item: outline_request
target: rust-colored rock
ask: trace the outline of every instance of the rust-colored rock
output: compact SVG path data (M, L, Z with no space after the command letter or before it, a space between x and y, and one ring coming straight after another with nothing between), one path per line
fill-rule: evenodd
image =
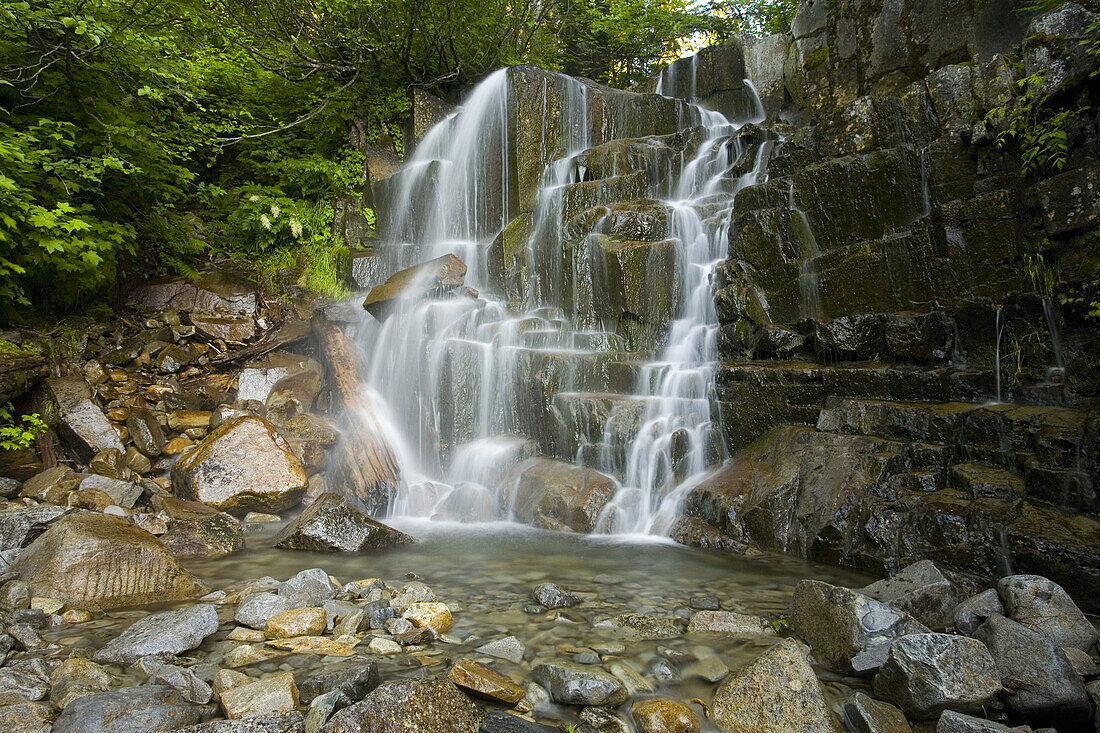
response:
M400 300L440 295L462 285L467 269L466 264L450 253L443 256L397 272L383 283L373 288L364 301L364 308L380 321L390 313Z
M449 672L449 678L460 688L477 696L506 705L514 705L524 697L524 690L509 679L487 667L468 659L461 659L456 662Z

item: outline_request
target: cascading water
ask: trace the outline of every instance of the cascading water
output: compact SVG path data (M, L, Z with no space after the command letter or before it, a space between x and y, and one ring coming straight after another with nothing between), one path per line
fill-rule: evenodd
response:
M531 123L547 126L537 138L554 148L523 152L544 163L524 242L526 268L523 292L504 294L495 272L502 232L519 212L516 164L509 153L520 143L510 137L518 124L507 70L488 76L457 112L431 130L405 165L387 184L379 251L385 274L450 253L466 262L468 291L449 298L402 300L382 322L365 315L358 334L371 366L364 386L375 396L382 423L392 427L394 447L408 486L391 502L389 515L480 521L509 518L500 494L510 468L533 453L552 453L562 442L545 428L560 399L607 391L608 360L627 354L626 342L607 313L604 214L579 241L566 241L565 221L575 213L575 200L625 177L592 181L585 152L634 131L630 120L610 113L614 92L559 75L544 74L540 116ZM649 170L649 190L667 195L667 240L675 249L679 285L668 330L650 344L663 344L655 360L634 348L636 383L632 394L618 394L602 429L578 439L577 461L622 479L620 489L604 511L598 531L621 533L664 533L676 516L680 497L705 468L723 457L722 440L710 417L718 326L711 283L716 266L726 258L732 200L740 189L760 180L772 143L757 142L753 163L733 170L746 153L747 142L735 135L741 125L697 106L682 103L677 113L681 129L690 128L701 142L664 169ZM634 416L630 429L611 436L623 419L621 405ZM592 89L599 91L599 123L592 123Z

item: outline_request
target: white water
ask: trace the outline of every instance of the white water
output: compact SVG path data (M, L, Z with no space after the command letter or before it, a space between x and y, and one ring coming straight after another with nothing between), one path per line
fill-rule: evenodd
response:
M509 74L502 70L485 79L456 113L430 131L391 182L381 223L380 254L386 274L451 252L468 264L466 284L480 293L444 299L407 301L381 323L365 315L358 336L371 365L365 386L378 403L379 420L387 426L407 484L390 506L389 516L472 522L510 519L510 510L500 496L510 468L528 456L559 451L569 438L551 429L560 400L600 401L590 395L611 392L608 363L626 359L626 343L604 306L608 284L599 243L601 221L570 255L563 233L563 201L571 185L587 179L583 151L614 138L613 130L631 128L605 111L599 131L589 125L592 87L567 77L546 76L542 123L562 130L558 150L538 152L546 161L532 214L533 228L526 242L528 266L522 298L509 300L490 271L490 246L515 213L514 171L510 169ZM650 190L668 192L668 238L675 241L680 296L656 357L635 366L636 384L631 394L615 394L601 429L577 437L576 460L620 478L622 486L602 516L599 531L629 535L663 534L677 517L682 496L725 452L711 413L717 330L712 281L715 268L726 258L732 199L741 188L761 180L771 144L758 145L754 164L739 176L728 172L745 151L743 141L732 137L740 125L699 107L686 106L679 112L683 127L703 127L705 140L692 157L683 159ZM557 106L549 105L551 83L557 90Z

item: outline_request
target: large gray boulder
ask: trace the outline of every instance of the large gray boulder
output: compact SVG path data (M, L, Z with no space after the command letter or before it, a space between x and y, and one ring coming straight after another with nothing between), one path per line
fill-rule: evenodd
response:
M332 493L324 493L280 532L274 541L277 547L296 550L357 553L383 549L415 542L414 538L373 519L353 506L342 496Z
M63 377L51 377L45 380L46 392L56 407L60 433L84 461L88 461L101 451L113 448L124 452L124 447L110 422L94 398L90 386L81 376Z
M208 591L193 575L182 566L154 536L115 516L92 513L74 513L60 519L23 551L13 568L17 576L28 583L34 596L58 598L71 608L98 610L190 599L203 595Z
M53 733L89 733L93 731L109 731L113 733L163 733L199 723L210 714L209 708L185 702L177 691L158 685L121 688L79 698L70 703L58 717L53 726Z
M563 662L546 662L536 665L532 674L533 679L547 689L554 701L562 704L596 706L616 706L626 701L627 691L621 682L613 676L596 667Z
M821 686L807 660L805 647L791 639L785 639L769 649L745 668L729 676L716 691L711 710L711 719L720 729L729 733L765 733L769 731L783 731L787 733L839 733L840 727L825 700Z
M993 616L1005 614L1005 609L996 590L991 588L967 599L958 604L952 613L954 627L959 633L970 635L987 620Z
M871 598L887 603L891 607L905 612L931 629L940 630L946 629L953 624L953 612L958 600L953 584L931 560L922 560L905 568L890 578L878 581L864 588L861 593Z
M532 457L517 465L505 482L510 508L520 521L551 529L590 533L596 529L597 521L603 508L614 496L618 486L611 477L588 468L578 467L572 464L543 457Z
M803 580L796 586L788 614L788 622L792 631L809 644L818 660L832 670L845 673L872 674L885 660L891 641L898 636L929 631L925 626L907 614L852 590L819 581Z
M1044 577L1035 575L1015 575L1002 578L996 586L1008 616L1014 620L1045 635L1061 647L1073 647L1086 651L1091 650L1098 640L1098 631L1087 619L1067 593L1056 583Z
M297 506L309 483L302 464L276 426L261 418L250 416L241 416L222 423L193 449L173 464L171 476L173 489L179 497L204 503L233 514L243 514L249 511L276 513Z
M452 683L444 677L421 680L396 680L384 683L375 689L361 701L337 713L323 729L324 733L476 733L483 716L479 708Z
M149 655L175 655L198 647L205 638L215 633L218 628L218 618L216 608L209 604L200 604L180 609L154 614L139 620L97 652L93 657L96 662L127 665Z
M265 629L269 620L272 616L295 607L289 597L278 595L274 593L253 593L244 598L238 607L234 617L236 622L252 628L261 630Z
M1059 728L1076 729L1091 717L1091 705L1082 681L1061 649L1047 637L1012 620L996 615L987 621L975 632L975 638L983 642L991 653L1004 685L1009 691L1004 697L1006 705L1015 717L1023 721L1042 726L1052 725Z
M1001 689L1000 677L993 659L982 643L971 638L935 633L905 635L893 642L886 660L874 679L873 685L876 696L895 704L911 717L924 720L935 719L945 710L972 713L980 711Z

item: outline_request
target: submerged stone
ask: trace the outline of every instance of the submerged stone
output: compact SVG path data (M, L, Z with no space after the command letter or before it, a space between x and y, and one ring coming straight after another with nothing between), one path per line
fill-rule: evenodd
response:
M325 493L320 496L275 538L276 546L288 549L314 551L357 553L383 549L415 542L414 538L373 519L357 509L341 496L333 493Z

